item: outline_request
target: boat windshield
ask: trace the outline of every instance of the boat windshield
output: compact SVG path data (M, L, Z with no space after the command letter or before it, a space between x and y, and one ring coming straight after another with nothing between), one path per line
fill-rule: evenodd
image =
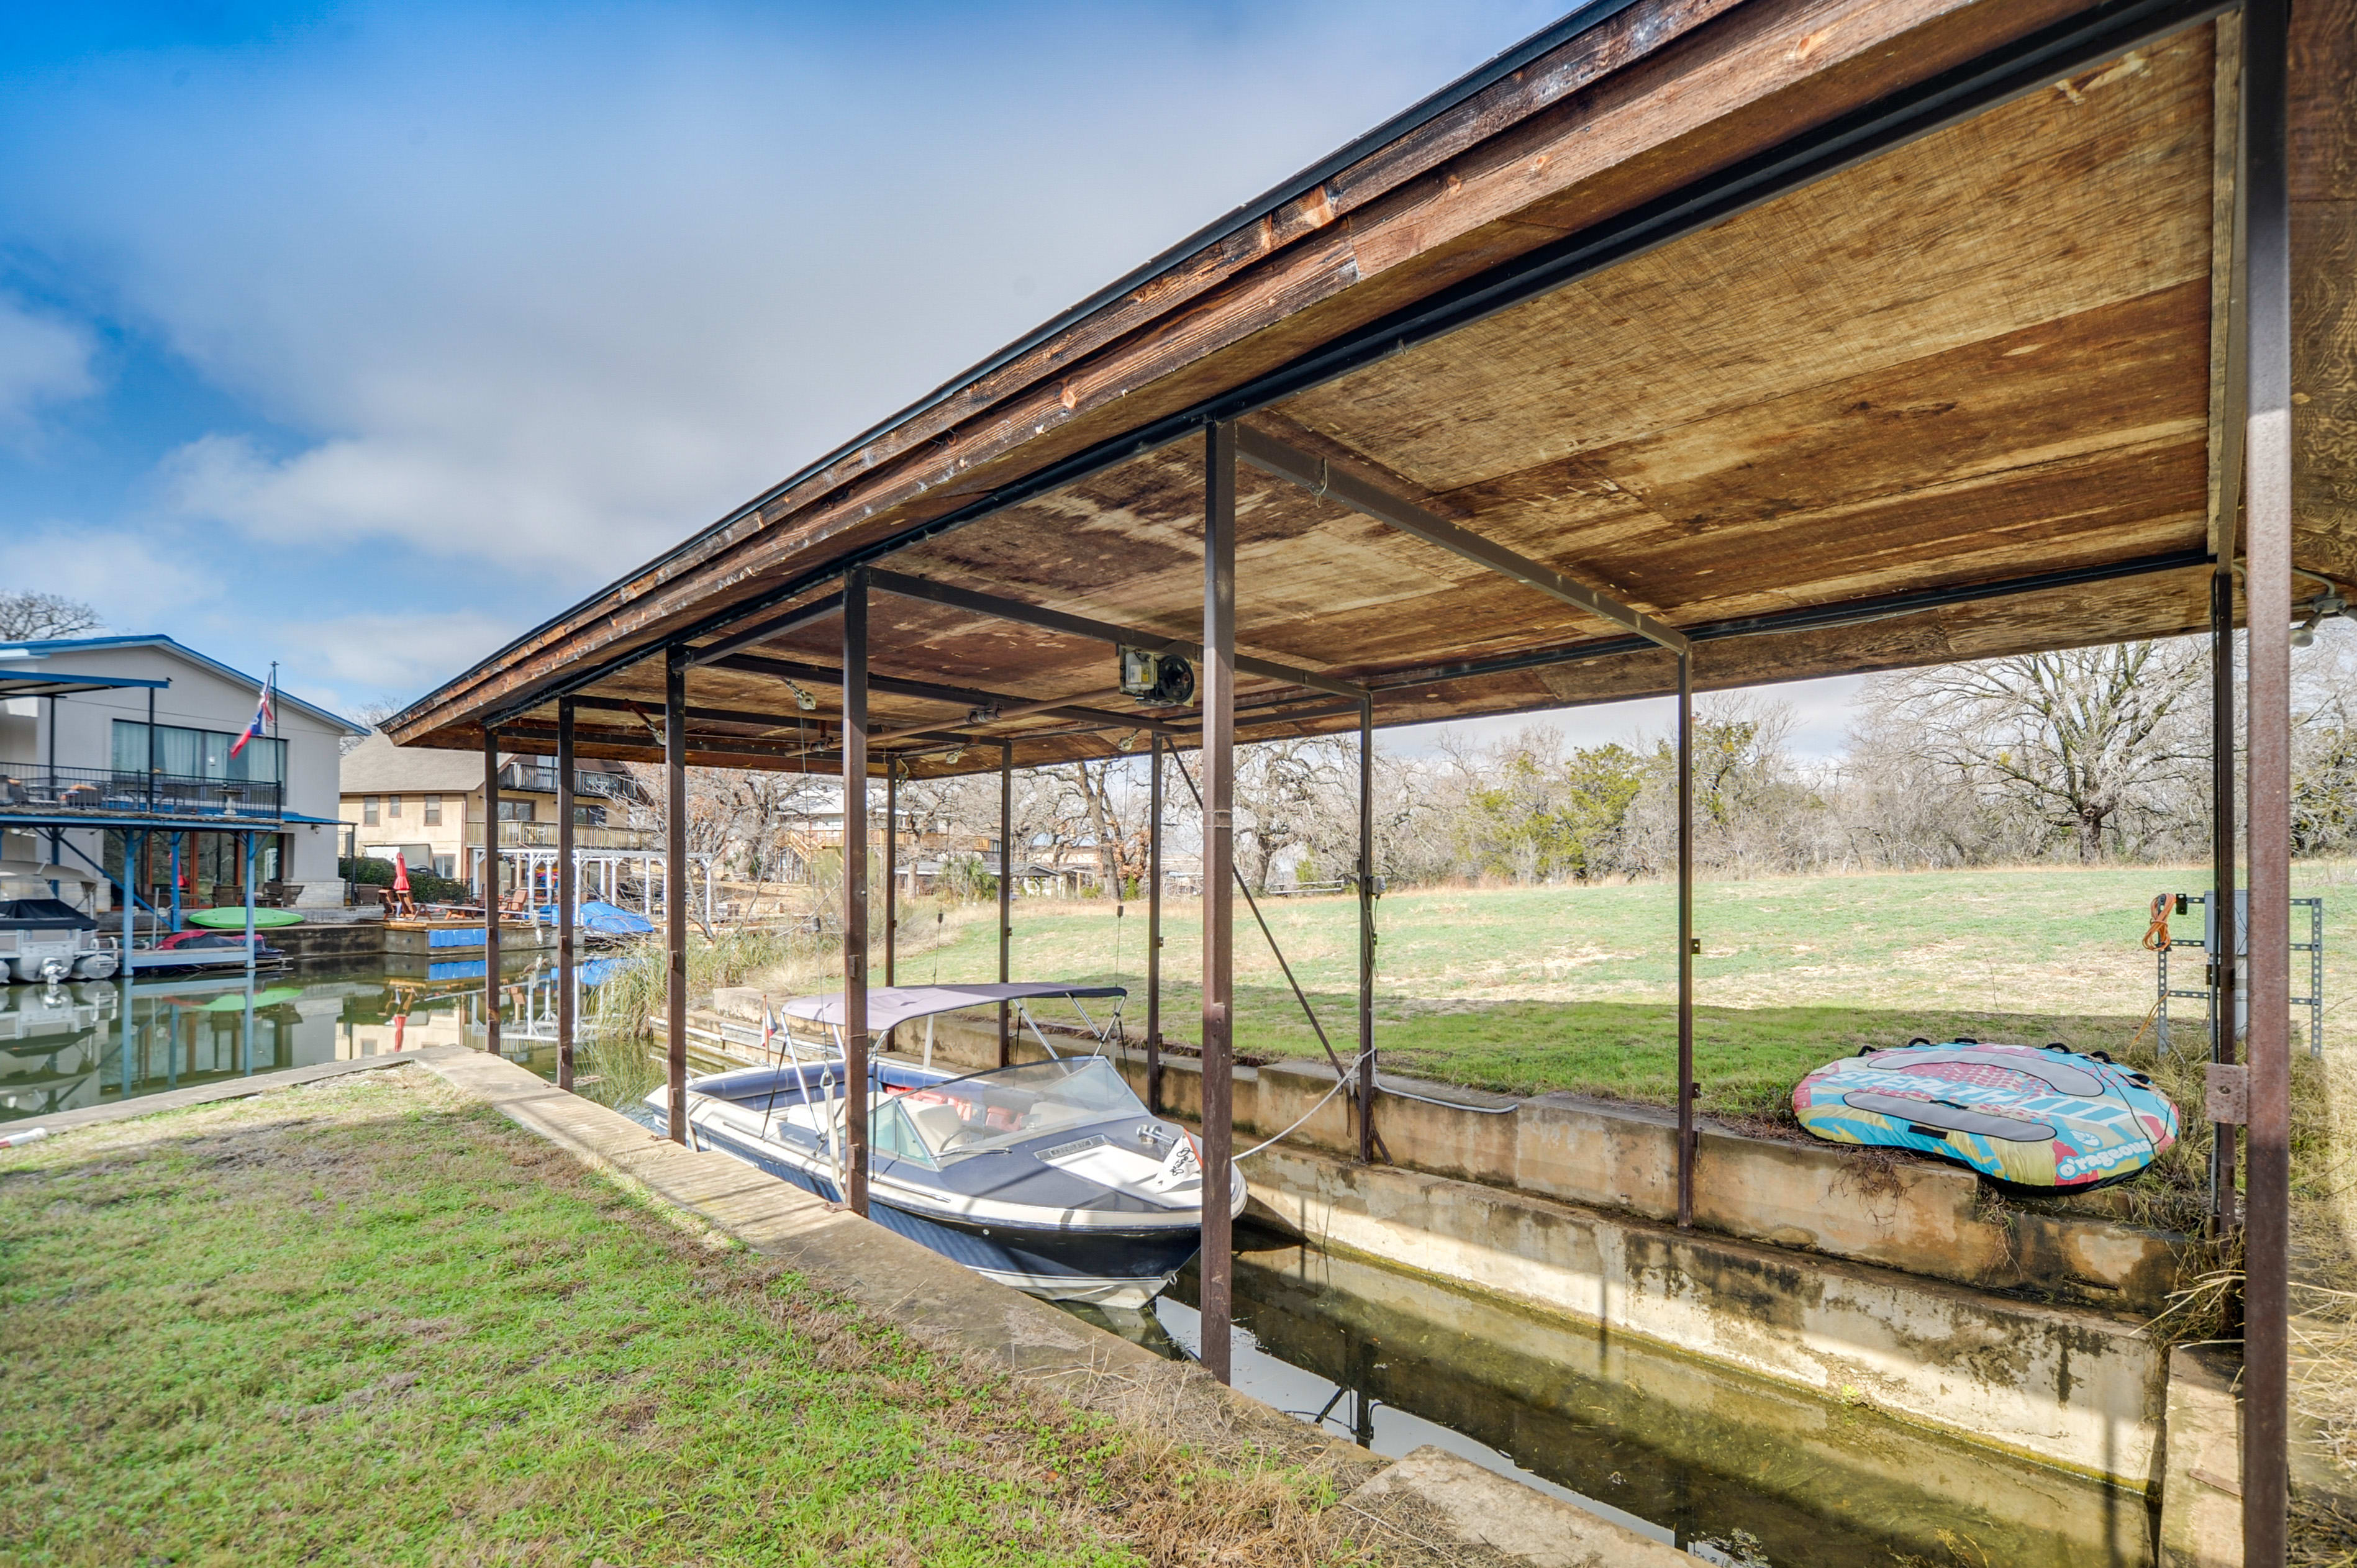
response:
M1146 1118L1146 1111L1113 1064L1100 1058L1079 1058L1020 1065L896 1094L892 1100L908 1112L909 1123L936 1160L947 1161L1032 1140L1062 1130L1127 1117Z

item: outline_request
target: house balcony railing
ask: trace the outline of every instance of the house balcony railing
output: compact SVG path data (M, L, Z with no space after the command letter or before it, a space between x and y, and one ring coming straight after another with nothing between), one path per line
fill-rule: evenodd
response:
M664 847L661 830L577 823L573 831L576 851L660 851ZM554 822L503 822L500 823L500 843L502 848L557 848L559 825ZM470 847L479 848L483 840L480 822L468 822L466 841Z
M555 795L559 783L559 772L552 764L511 761L501 766L499 775L501 789ZM635 780L627 776L576 768L574 789L578 796L630 802L639 800L641 795Z
M73 813L278 818L285 806L284 785L274 781L204 779L110 769L78 768L0 761L0 818L11 814Z

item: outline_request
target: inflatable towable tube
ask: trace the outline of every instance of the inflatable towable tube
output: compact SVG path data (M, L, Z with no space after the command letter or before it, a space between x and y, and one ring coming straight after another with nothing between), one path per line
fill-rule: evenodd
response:
M2115 1064L2106 1055L1960 1040L1938 1044L1919 1040L1903 1047L1867 1050L1813 1070L1795 1088L1795 1115L1810 1133L1827 1141L1912 1149L1964 1165L2003 1186L2030 1192L2084 1190L2133 1176L2177 1140L2178 1109L2144 1075Z

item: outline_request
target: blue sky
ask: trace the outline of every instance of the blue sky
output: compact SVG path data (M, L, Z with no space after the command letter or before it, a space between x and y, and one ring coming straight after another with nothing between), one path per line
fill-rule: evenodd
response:
M1298 1L1245 5L97 5L0 8L0 527L5 583L89 599L118 631L163 630L248 669L278 659L288 688L341 708L406 701L1209 220L1551 19L1552 4Z

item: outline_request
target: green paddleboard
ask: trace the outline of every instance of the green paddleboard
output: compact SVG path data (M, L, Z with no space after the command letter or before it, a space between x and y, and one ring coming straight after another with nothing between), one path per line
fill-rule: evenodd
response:
M253 997L253 1005L257 1009L301 1000L304 994L301 987L273 987L257 991ZM210 1013L242 1012L246 1004L242 992L214 996L198 1006L193 1010Z
M187 923L207 929L242 930L245 926L245 910L240 906L231 908L215 908L188 912L185 917ZM281 928L302 923L303 918L299 913L287 909L257 908L253 912L253 922L256 929Z

